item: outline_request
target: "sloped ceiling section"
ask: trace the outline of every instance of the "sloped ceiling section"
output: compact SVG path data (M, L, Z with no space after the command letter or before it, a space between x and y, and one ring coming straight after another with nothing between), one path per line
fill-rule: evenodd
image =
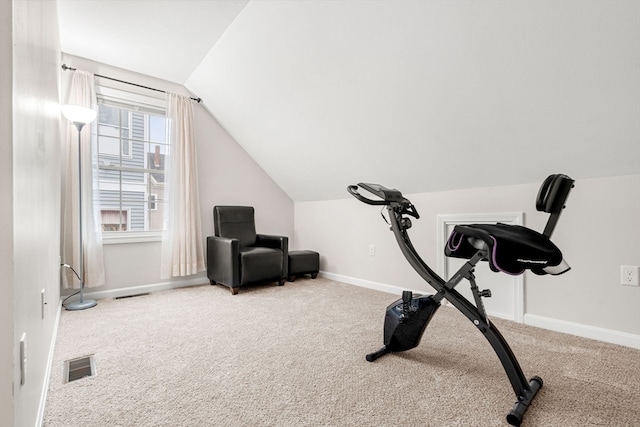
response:
M185 86L203 99L208 110L295 201L345 198L348 183L377 182L411 193L475 187L540 182L549 173L562 172L581 178L640 173L640 11L638 2L593 2L299 1L262 1L250 1L187 79Z
M63 52L155 77L182 84L210 50L216 41L249 0L163 0L159 1L143 0L57 0L60 26L61 45Z

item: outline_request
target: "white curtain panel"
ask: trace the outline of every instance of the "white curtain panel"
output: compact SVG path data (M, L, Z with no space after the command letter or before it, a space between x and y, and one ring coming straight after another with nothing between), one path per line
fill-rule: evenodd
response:
M192 275L205 270L204 249L201 228L199 196L197 175L195 139L193 121L193 108L191 98L175 94L167 93L167 114L169 121L170 148L165 167L166 194L169 202L165 217L166 225L163 235L162 248L162 265L161 278L166 279L173 277Z
M75 126L63 118L66 123L66 135L63 139L63 157L65 164L62 174L62 223L61 250L63 263L71 265L79 274L80 254L79 215L82 215L83 233L84 287L93 287L105 284L105 274L102 241L101 224L99 208L94 206L94 191L98 191L97 149L96 127L97 120L83 128L81 133L82 181L82 213L80 212L78 192L78 132ZM76 70L73 75L69 98L67 104L76 105L97 109L94 77L92 73ZM80 283L69 269L63 269L63 288L80 288Z

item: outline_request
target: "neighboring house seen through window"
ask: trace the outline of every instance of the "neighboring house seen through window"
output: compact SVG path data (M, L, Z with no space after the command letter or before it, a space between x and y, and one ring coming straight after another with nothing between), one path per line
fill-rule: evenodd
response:
M112 98L98 96L97 150L99 193L97 202L99 206L103 232L107 233L163 231L166 201L164 197L165 173L164 169L166 157L169 153L168 136L168 123L163 110L145 108L129 100L120 100L113 102Z

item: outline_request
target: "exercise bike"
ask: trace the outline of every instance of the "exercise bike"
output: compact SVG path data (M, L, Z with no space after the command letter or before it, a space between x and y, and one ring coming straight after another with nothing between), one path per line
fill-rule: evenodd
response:
M417 346L427 326L439 307L442 299L446 299L473 323L489 342L503 366L517 398L506 418L508 423L520 427L525 412L544 383L538 375L527 380L513 352L497 328L489 320L481 298L491 296L490 290L478 290L474 274L475 266L481 261L487 261L492 271L517 275L529 270L538 275L550 274L555 275L562 274L570 269L561 252L549 239L552 234L570 191L574 186L574 180L563 174L555 174L546 178L539 190L536 201L536 209L550 214L543 234L519 225L485 224L456 225L446 244L445 255L469 260L446 281L433 271L419 256L412 244L407 231L413 225L409 217L420 218L415 206L398 191L376 184L361 183L346 187L349 193L365 204L386 206L392 231L403 254L409 263L421 277L435 289L436 293L432 295L415 295L410 291L403 291L402 297L387 307L384 325L384 345L380 350L366 355L366 360L371 362L388 353L406 351ZM454 289L464 278L469 281L475 305ZM361 188L378 197L373 199L361 195L357 188Z

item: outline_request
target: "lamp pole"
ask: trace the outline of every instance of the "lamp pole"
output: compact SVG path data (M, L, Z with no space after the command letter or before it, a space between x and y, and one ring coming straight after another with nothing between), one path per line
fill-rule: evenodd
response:
M63 113L68 120L76 127L78 134L78 183L79 193L78 197L79 203L79 243L80 241L79 252L80 256L79 263L80 300L69 303L64 307L68 310L82 310L97 306L97 301L90 299L85 300L83 296L84 280L84 251L83 228L83 208L82 185L82 159L81 136L81 131L85 125L92 122L95 118L96 112L89 108L74 106L64 106Z

